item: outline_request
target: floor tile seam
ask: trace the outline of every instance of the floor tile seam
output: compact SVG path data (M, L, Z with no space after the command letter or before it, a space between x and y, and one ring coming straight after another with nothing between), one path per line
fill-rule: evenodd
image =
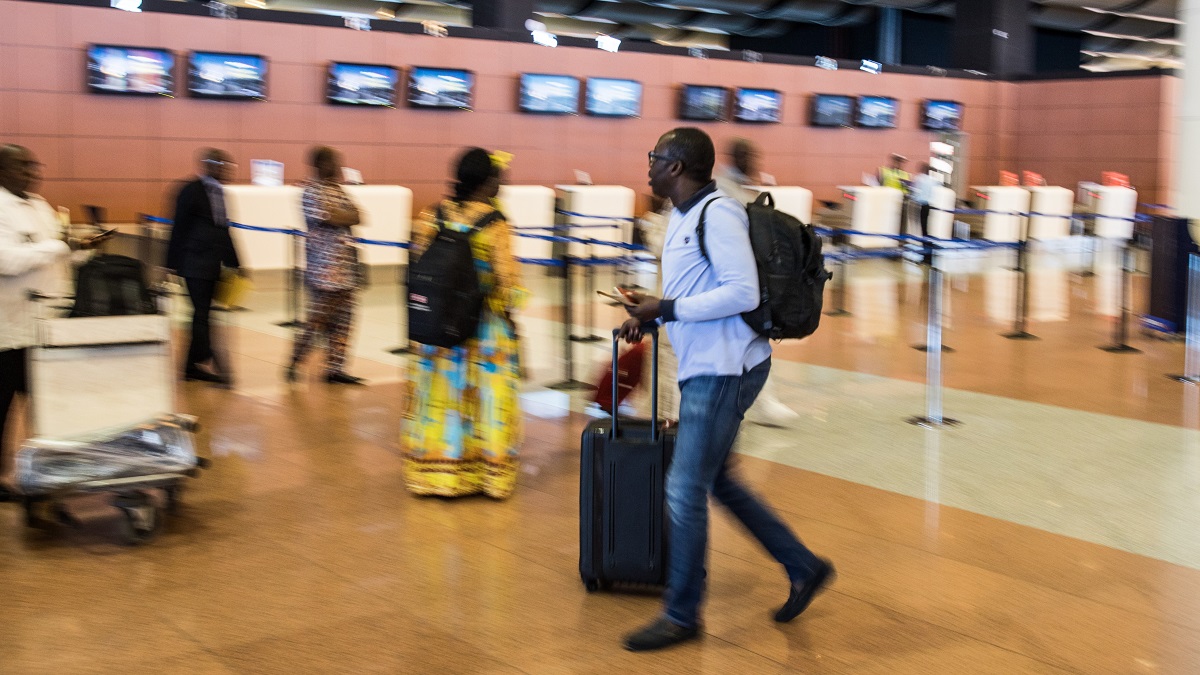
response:
M1112 414L1107 412L1072 407L1013 397L970 389L942 386L943 400L947 394L974 396L1010 402L1102 417L1117 420L1133 421L1170 429L1179 429L1196 432L1200 429L1186 426L1184 423L1174 424L1149 420L1143 418ZM834 371L840 374L850 374L870 377L893 383L916 385L924 388L928 385L921 381L883 375L863 371L846 369L804 361L792 363Z
M1173 619L1090 597L1076 592L1051 586L1043 582L1025 578L987 567L953 556L937 553L922 546L891 539L833 522L800 514L784 509L776 509L781 513L823 524L830 527L884 542L901 548L944 559L980 572L1042 589L1049 592L1066 596L1121 612L1148 619L1160 624L1172 626L1195 635L1200 641L1200 627L1188 625ZM1131 555L1135 555L1157 563L1173 565L1192 572L1197 571L1173 563L1102 545L1035 528L1028 528L1038 531ZM723 550L710 544L711 551L751 564L758 562L732 551ZM1030 527L1016 523L1009 523L1021 527ZM987 518L991 517L967 512ZM1001 522L1010 522L992 518Z

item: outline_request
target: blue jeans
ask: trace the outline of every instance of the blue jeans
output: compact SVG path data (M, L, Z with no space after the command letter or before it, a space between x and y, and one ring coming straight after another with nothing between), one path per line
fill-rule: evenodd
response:
M740 376L696 376L681 383L681 404L676 448L667 476L667 502L670 519L667 586L665 600L665 616L672 622L685 627L696 627L705 588L709 493L730 510L784 568L793 583L803 583L814 575L821 564L781 520L733 477L728 458L743 417L765 384L772 364L770 358Z

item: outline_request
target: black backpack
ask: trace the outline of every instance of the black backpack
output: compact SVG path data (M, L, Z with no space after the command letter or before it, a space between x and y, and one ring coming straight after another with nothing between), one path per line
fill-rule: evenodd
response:
M822 311L824 286L832 274L824 268L821 241L811 225L805 225L794 217L775 209L773 197L766 191L747 206L750 238L757 266L761 298L758 308L742 314L743 319L759 334L772 339L805 338L817 330ZM705 219L707 208L714 200L710 200L703 206L697 231L702 254L710 261L705 244Z
M142 263L135 259L125 256L105 254L94 257L79 268L76 277L75 303L69 317L86 317L157 314L156 303L146 283Z
M502 215L496 210L484 216L467 232L457 232L446 227L442 209L439 205L436 213L437 235L417 261L409 265L407 281L408 295L408 327L410 340L423 344L447 348L457 346L476 335L486 295L480 284L471 245L471 237Z

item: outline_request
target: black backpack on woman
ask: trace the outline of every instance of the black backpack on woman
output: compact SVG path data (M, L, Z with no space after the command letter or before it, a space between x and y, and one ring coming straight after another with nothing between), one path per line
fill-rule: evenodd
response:
M416 262L410 262L407 279L409 339L422 344L446 348L455 347L476 336L486 294L481 286L470 241L474 235L503 215L498 211L492 211L481 218L467 232L458 232L446 227L443 211L439 204L436 213L437 235Z

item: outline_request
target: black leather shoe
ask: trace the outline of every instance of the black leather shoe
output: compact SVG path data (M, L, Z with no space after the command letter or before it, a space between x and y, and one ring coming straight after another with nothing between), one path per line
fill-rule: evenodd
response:
M689 628L678 625L665 618L661 617L649 625L626 636L624 641L625 649L632 651L648 651L661 649L697 638L700 631L695 627Z
M352 376L348 374L339 372L337 373L326 375L325 380L327 383L334 384L360 385L364 385L367 383L364 379Z
M818 592L819 592L835 578L836 572L831 562L824 560L820 560L821 566L811 578L802 584L792 584L788 599L775 615L774 619L778 622L789 622L805 610Z
M220 384L224 384L228 383L228 378L218 374L198 369L190 369L185 371L184 378L187 381L201 381Z

